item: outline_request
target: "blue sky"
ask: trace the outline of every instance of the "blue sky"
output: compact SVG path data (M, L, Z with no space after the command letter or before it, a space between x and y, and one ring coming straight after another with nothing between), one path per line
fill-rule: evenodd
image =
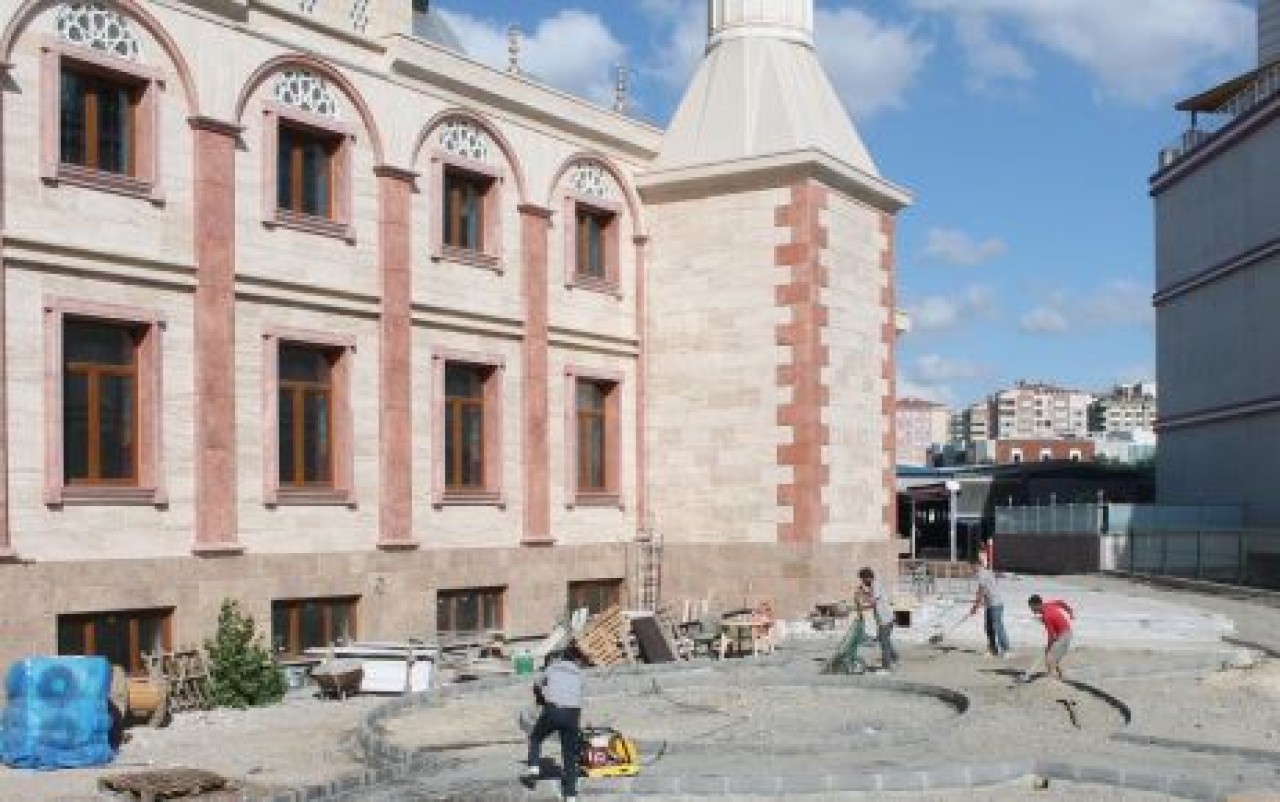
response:
M1117 382L1154 378L1152 216L1146 185L1160 147L1177 136L1186 122L1172 104L1252 66L1256 56L1254 0L818 0L818 51L883 176L914 191L916 203L902 215L899 231L899 305L911 312L914 328L900 343L899 392L963 405L1024 377L1097 391ZM496 65L506 64L506 29L514 22L524 31L523 67L561 88L604 102L611 97L611 66L623 60L630 66L636 112L664 125L674 110L706 42L704 0L442 0L438 3L473 56Z

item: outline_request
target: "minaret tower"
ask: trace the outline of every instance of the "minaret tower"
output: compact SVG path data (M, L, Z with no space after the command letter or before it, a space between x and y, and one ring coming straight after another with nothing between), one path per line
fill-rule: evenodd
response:
M647 281L647 435L653 520L666 541L665 593L697 597L718 586L730 597L770 595L790 615L825 593L838 593L862 563L890 573L896 564L894 462L894 301L893 252L895 215L909 202L909 193L882 178L814 52L814 0L709 0L707 52L666 133L659 158L640 182L654 245Z

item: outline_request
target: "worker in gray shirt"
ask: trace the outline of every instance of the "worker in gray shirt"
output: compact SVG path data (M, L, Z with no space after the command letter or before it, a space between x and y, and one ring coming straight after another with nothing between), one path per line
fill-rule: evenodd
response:
M542 709L529 735L527 766L519 778L526 787L533 788L541 776L541 743L554 732L559 734L561 746L561 788L565 802L577 802L576 790L579 770L578 762L583 685L579 651L572 645L562 652L551 656L544 670L534 684L533 693Z
M865 609L871 609L875 620L882 657L882 670L887 672L892 670L892 666L899 661L899 656L891 640L895 621L892 608L881 583L876 580L873 570L865 566L858 573L860 584L855 592L855 599L860 616Z
M994 574L989 565L988 553L984 550L977 553L975 577L977 582L977 590L969 615L974 615L981 607L985 612L985 630L990 653L998 657L1007 657L1010 650L1009 640L1003 621L1004 603Z

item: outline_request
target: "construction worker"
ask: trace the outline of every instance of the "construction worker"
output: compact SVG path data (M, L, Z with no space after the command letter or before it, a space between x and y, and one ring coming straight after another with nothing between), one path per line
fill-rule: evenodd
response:
M562 652L550 656L544 670L534 683L533 690L535 698L542 709L529 735L527 766L520 776L520 782L531 790L541 777L541 744L551 733L559 733L561 748L561 790L565 802L575 802L579 769L578 761L583 693L583 681L580 667L581 657L575 646L571 645Z
M866 609L872 610L877 628L877 635L882 655L882 670L888 672L892 670L892 666L899 661L899 656L891 641L894 624L893 611L881 583L876 581L874 571L868 567L863 567L858 573L860 583L855 592L855 600L859 616Z
M1004 602L998 588L996 578L990 567L989 558L984 551L979 551L976 559L977 569L975 575L977 589L972 607L967 615L974 616L980 608L984 610L984 626L990 653L998 657L1007 657L1010 650L1009 638L1003 622Z
M1061 681L1063 677L1061 669L1061 662L1070 647L1072 639L1072 622L1076 615L1074 610L1066 601L1056 600L1045 601L1037 594L1029 597L1028 606L1035 615L1041 618L1047 634L1047 643L1044 657L1047 674Z

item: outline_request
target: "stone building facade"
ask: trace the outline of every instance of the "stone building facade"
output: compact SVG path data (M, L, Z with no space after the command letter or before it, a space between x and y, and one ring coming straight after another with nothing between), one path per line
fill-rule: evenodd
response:
M405 0L309 4L270 0L20 0L0 16L0 224L3 234L0 466L0 664L27 653L106 651L126 663L143 650L207 637L223 597L239 598L285 652L338 637L397 638L473 629L543 632L569 603L636 602L645 542L661 537L661 598L708 597L731 604L772 595L785 615L801 614L817 596L838 594L861 563L893 570L894 218L910 197L880 176L820 68L812 49L812 0L711 0L708 54L671 126L664 131L464 57L427 4Z

